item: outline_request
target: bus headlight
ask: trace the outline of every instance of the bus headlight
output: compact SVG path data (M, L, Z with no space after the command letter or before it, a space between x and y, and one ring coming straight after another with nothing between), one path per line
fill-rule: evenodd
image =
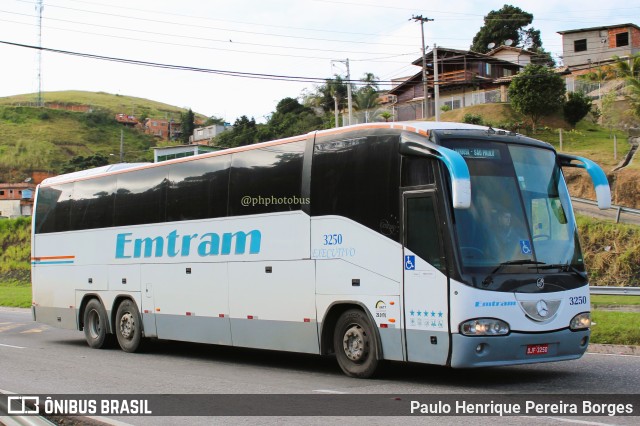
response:
M580 330L589 328L592 324L590 315L589 311L585 313L581 313L573 317L570 323L570 330Z
M508 324L502 320L490 318L481 318L477 319L469 320L460 324L460 333L467 336L492 336L505 335L509 333L510 329Z

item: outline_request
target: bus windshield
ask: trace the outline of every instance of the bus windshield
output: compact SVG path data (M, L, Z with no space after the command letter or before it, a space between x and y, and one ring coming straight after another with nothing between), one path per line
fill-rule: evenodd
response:
M455 227L463 273L485 273L495 271L503 266L522 265L522 272L535 272L543 270L584 272L583 260L578 241L575 222L570 205L569 195L552 150L532 146L468 140L447 140L445 145L461 154L468 164L471 178L471 207L466 210L455 209Z

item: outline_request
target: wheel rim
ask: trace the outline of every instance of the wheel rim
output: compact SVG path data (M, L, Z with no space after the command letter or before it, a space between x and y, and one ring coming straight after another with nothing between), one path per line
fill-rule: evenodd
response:
M125 312L122 316L120 320L120 328L119 326L121 336L127 339L131 339L135 332L135 324L134 317L129 312Z
M355 324L348 328L343 337L343 350L348 359L355 362L360 362L367 358L368 350L368 339L363 329L359 325Z
M88 317L88 322L87 326L92 339L96 339L100 336L101 332L100 316L97 311L94 309L89 312Z

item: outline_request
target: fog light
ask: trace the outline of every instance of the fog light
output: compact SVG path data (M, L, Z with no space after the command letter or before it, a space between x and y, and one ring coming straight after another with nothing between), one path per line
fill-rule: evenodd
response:
M591 322L590 313L586 312L587 313L582 313L577 315L573 317L570 323L570 330L580 330L587 329L591 326Z
M477 344L476 351L477 353L481 353L482 352L484 348L484 344L479 344L478 346Z
M587 338L586 336L581 339L581 346L586 346L588 342L588 336Z

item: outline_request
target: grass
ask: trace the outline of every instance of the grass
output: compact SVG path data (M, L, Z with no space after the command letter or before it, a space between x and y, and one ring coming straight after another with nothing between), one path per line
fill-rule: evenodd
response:
M32 296L32 291L30 283L26 284L14 281L12 282L4 282L0 284L0 306L18 307L27 308L31 306Z
M592 313L592 321L596 323L592 328L591 343L602 344L633 345L640 345L640 327L637 326L640 324L640 313L632 312L604 311L595 310Z
M640 305L640 296L628 296L606 295L591 295L591 304L592 308L596 309L604 307L619 306L636 306Z

